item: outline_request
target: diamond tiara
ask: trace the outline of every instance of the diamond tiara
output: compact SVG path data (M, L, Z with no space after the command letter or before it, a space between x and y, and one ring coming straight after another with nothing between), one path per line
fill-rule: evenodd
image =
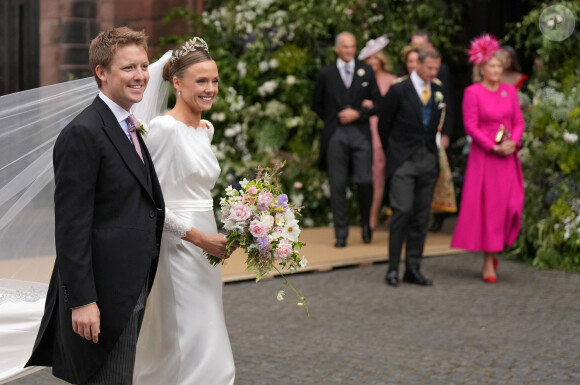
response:
M173 64L180 58L186 55L199 49L202 49L209 53L208 45L202 38L198 37L194 37L186 42L183 46L179 49L174 50L172 55L170 59L170 63Z

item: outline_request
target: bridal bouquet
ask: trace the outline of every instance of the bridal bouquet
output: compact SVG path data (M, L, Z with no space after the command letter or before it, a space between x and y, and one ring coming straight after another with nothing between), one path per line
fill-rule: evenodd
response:
M305 257L300 257L299 252L304 243L299 241L300 231L299 223L297 218L300 214L300 208L290 203L286 194L281 191L278 181L283 163L270 168L258 167L256 179L249 181L244 178L240 183L241 189L237 190L230 186L226 189L226 197L222 197L220 201L223 227L228 231L226 238L228 242L227 251L235 244L244 249L247 254L246 266L249 271L255 274L257 282L272 270L276 270L285 279L285 284L293 290L300 299L299 306L304 306L308 315L305 299L290 283L280 270L287 269L291 271L305 267L307 262ZM208 260L214 265L225 262L223 259L208 255ZM282 290L278 292L277 300L283 300L286 291Z

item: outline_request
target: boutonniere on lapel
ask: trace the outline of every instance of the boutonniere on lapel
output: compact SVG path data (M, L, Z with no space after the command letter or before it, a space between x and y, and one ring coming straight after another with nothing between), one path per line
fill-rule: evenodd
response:
M438 102L438 108L441 109L442 109L446 107L446 103L444 103L444 96L442 92L438 91L436 91L434 95L434 99L437 104Z
M359 68L357 71L357 75L360 77L363 77L365 74L365 70L363 68Z
M140 125L139 131L142 136L145 137L146 137L148 131L148 127L144 121L140 120L138 120Z

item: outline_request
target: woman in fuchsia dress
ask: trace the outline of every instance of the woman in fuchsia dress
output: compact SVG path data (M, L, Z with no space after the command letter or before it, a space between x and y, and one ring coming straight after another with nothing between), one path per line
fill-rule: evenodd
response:
M459 216L451 244L452 247L476 251L480 250L484 251L483 279L487 282L496 282L497 253L513 243L519 235L524 197L523 176L520 162L517 154L524 128L524 123L516 90L513 86L499 82L503 68L499 46L496 40L497 49L489 49L487 54L479 63L475 61L475 77L478 81L465 90L463 101L463 115L465 131L473 139L466 169ZM492 38L487 35L479 39Z

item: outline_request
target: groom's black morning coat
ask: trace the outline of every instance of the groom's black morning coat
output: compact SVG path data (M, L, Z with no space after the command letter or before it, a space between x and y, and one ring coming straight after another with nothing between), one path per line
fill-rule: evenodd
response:
M164 204L161 190L150 156L140 135L138 135L145 163L143 163L109 107L98 96L91 104L63 129L55 144L53 156L55 175L55 222L56 260L46 300L45 311L32 355L26 366L52 366L54 375L72 383L82 383L91 377L101 366L127 324L147 278L150 289L156 272L164 220ZM100 312L100 329L99 340L96 344L73 333L70 309L97 302Z

